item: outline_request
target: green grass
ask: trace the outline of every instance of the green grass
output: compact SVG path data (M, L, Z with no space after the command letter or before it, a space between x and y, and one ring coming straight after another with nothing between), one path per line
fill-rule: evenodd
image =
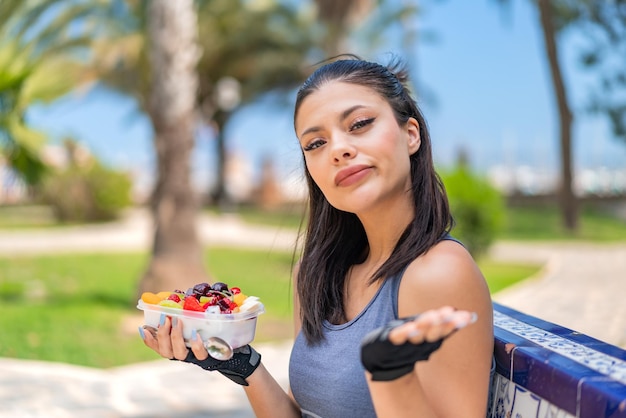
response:
M51 209L47 206L25 205L0 205L0 229L17 229L46 228L59 225L54 217Z
M136 309L135 293L137 284L146 262L146 256L142 254L103 254L99 255L66 255L0 258L0 357L11 357L63 362L104 368L157 358L155 354L146 348L138 337L137 325L141 319L141 312ZM290 321L291 302L289 282L291 259L290 254L232 250L213 248L207 255L211 273L223 280L238 285L248 293L259 296L267 306L266 312L258 322ZM272 337L259 335L259 341ZM196 283L183 283L183 287Z
M145 347L138 336L137 325L141 323L141 313L136 308L135 292L138 280L147 261L146 254L131 254L65 255L0 258L0 357L8 357L54 361L104 368L157 359L157 355ZM259 296L265 304L266 312L259 319L255 342L292 337L291 316L292 311L290 279L291 257L289 253L219 248L211 248L206 254L207 265L214 277L231 285L237 285L249 294ZM504 266L491 263L481 265L492 290L520 280L537 270L538 266ZM182 283L182 288L196 283Z
M619 219L597 209L583 208L580 214L578 231L574 234L569 233L563 228L560 213L557 208L511 208L507 209L505 229L498 238L510 240L533 240L554 241L558 240L607 242L626 241L626 220Z
M511 263L505 263L495 262L491 260L481 260L478 264L487 281L491 293L494 294L505 288L532 276L539 272L542 266L538 265Z

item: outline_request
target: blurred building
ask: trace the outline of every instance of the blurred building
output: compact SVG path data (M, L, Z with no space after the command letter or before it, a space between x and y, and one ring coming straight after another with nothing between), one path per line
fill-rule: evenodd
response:
M498 165L491 168L488 173L488 178L494 186L506 195L514 194L531 196L555 194L558 190L559 180L559 173L556 169L550 170L525 165L513 166ZM586 168L576 171L574 178L574 192L579 197L596 196L600 197L621 196L626 196L626 168L618 169L610 169L606 167Z

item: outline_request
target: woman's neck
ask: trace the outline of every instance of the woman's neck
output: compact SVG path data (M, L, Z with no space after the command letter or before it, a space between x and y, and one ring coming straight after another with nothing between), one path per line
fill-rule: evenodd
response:
M400 238L414 217L414 209L412 205L407 204L405 205L396 205L363 215L359 216L361 222L367 235L369 251L365 263L369 264L380 265L390 257Z

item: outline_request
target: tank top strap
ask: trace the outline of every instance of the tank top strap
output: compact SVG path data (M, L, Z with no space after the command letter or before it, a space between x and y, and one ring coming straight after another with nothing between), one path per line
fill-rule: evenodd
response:
M393 309L394 319L398 319L398 300L400 283L403 276L409 264L403 267L400 271L388 279L390 287L391 298Z
M454 237L448 233L445 233L441 238L441 240L448 240L453 241L459 244L464 247L466 246L458 239Z
M398 303L399 291L400 283L405 272L408 267L409 263L403 267L400 271L388 279L390 286L391 299L394 313L394 318L398 320ZM464 247L463 243L448 233L441 236L440 241L447 240L454 241Z

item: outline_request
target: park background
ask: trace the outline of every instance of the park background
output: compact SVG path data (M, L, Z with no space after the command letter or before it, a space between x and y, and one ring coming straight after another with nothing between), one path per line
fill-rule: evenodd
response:
M430 124L436 161L442 165L452 165L461 149L468 151L473 168L489 175L504 192L517 187L528 193L545 193L555 190L559 174L558 121L537 9L529 1L513 1L505 8L496 1L449 1L420 2L420 12L407 23L395 23L388 25L375 48L364 47L358 36L353 36L348 52L354 51L368 58L386 60L394 54L406 59L418 86L419 100ZM59 145L65 137L73 137L87 149L112 166L132 172L137 193L145 198L154 183L154 155L151 122L133 98L98 84L69 93L49 104L35 104L27 109L26 118L33 127L46 132L50 145ZM590 87L596 80L593 73L581 65L576 54L581 33L573 30L560 37L563 68L572 104L578 117L573 127L573 159L576 172L575 183L581 193L626 191L626 146L612 135L605 117L584 112ZM240 107L226 128L228 156L231 160L231 183L249 191L260 175L264 161L271 159L277 167L284 188L291 190L300 173L300 153L293 131L290 103L267 103L261 100ZM193 160L193 180L198 191L206 193L215 184L215 131L202 129L196 139ZM58 154L59 150L52 146L48 153ZM391 1L386 3L398 7L400 1Z
M41 233L59 239L40 253L12 251L9 243L0 262L0 356L62 362L103 368L155 359L142 345L134 324L141 319L134 306L139 290L188 286L208 278L230 281L263 298L267 311L261 322L260 342L289 338L291 309L289 276L294 253L276 245L270 232L266 248L242 248L238 245L206 244L218 235L219 225L237 222L295 234L303 214L299 148L292 129L291 107L298 79L281 86L284 95L258 88L256 96L246 96L245 88L255 83L235 85L235 103L220 110L229 117L220 130L212 120L194 124L189 157L190 195L198 197L199 207L189 204L208 227L206 234L181 235L182 224L195 226L195 218L182 216L165 228L176 238L167 246L180 261L178 273L165 278L152 268L162 254L156 251L154 228L161 221L146 203L160 175L153 140L158 132L133 86L115 90L110 85L116 69L95 66L99 41L115 46L116 36L148 37L140 25L147 16L138 2L65 1L24 3L4 0L0 45L6 51L0 71L7 81L0 90L3 111L0 128L3 151L0 233L8 243ZM585 112L599 73L579 65L577 53L585 36L575 25L558 36L565 79L576 119L572 135L573 187L581 219L576 228L564 228L557 197L560 183L559 123L537 10L533 2L459 1L356 1L354 16L347 13L333 33L316 6L340 13L328 2L224 1L193 3L199 7L198 26L201 32L223 18L223 38L201 39L205 48L224 43L226 52L214 65L228 68L230 37L229 18L260 20L271 29L285 20L271 20L273 7L283 4L302 26L296 38L310 49L295 61L301 77L332 50L324 34L335 33L333 48L371 59L387 60L392 54L404 58L410 66L417 95L430 125L436 158L454 202L480 216L467 237L480 236L478 256L493 292L543 272L542 262L504 262L491 259L489 249L500 241L596 242L605 243L625 242L626 143L614 131L604 115ZM139 216L147 238L131 249L92 247L62 251L76 227L104 236L106 228L126 228ZM76 78L66 79L58 70L43 77L69 87L41 100L24 93L25 80L42 81L37 69L60 57L77 60L88 72L70 71ZM102 200L113 205L91 217L57 219L56 205L69 202L74 209L105 188ZM76 13L76 21L55 28L57 14L80 5L99 30L89 26L77 49L55 32L79 36L85 14ZM220 133L224 141L225 195L213 200L219 162L217 147ZM20 55L13 47L27 44L50 24L52 40ZM94 164L103 166L105 183L74 183L76 179L88 179ZM65 182L52 195L43 193L47 179L59 175ZM39 17L31 32L14 32L15 26L39 13ZM244 50L245 58L258 58L262 69L264 48ZM22 127L39 132L38 141L24 140ZM40 177L28 177L29 169L39 169L38 162L49 166ZM18 74L17 57L26 61L22 79ZM75 184L87 187L84 194L71 194ZM26 104L11 99L22 95L34 99ZM31 159L14 159L19 150ZM459 233L469 225L459 218ZM115 176L129 175L130 185ZM248 229L237 232L245 241ZM138 49L146 53L157 44Z

